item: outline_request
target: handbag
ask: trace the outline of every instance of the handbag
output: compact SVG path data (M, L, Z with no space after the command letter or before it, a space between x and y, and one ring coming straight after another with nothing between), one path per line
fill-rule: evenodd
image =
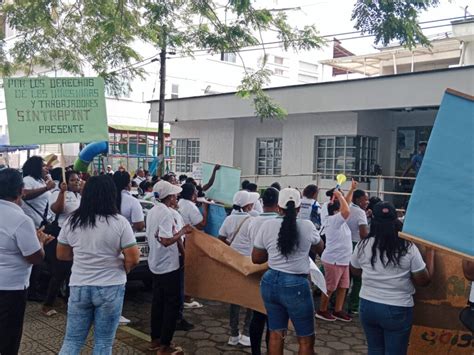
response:
M49 203L47 203L45 210L43 214L41 213L34 207L31 204L24 200L25 204L26 204L31 208L39 215L41 216L42 220L42 221L39 228L44 227L43 232L52 236L56 238L58 237L60 232L61 228L59 227L58 220L60 214L56 214L55 218L52 222L48 221L47 216L48 215Z

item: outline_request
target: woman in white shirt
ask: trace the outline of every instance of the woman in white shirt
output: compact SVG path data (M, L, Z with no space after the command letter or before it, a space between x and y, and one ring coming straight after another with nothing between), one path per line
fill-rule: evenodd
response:
M139 263L139 252L132 229L128 221L120 215L116 205L116 189L112 180L108 175L104 175L90 178L85 185L82 198L79 207L64 224L58 238L57 259L67 261L73 261L72 272L69 284L70 288L66 332L60 355L79 354L91 327L94 323L94 353L107 355L112 353L112 347L122 308L125 290L126 274Z
M194 184L190 183L186 183L181 186L182 190L180 195L180 199L178 202L178 211L181 215L185 223L195 227L200 230L202 230L206 227L208 209L206 204L203 205L203 215L200 211L196 204L197 194L197 190Z
M68 171L65 173L66 183L61 181L59 189L55 190L51 194L49 203L52 211L56 214L57 224L60 229L72 213L79 207L81 198L80 192L81 188L81 181L77 173L73 171ZM72 265L71 261L61 261L57 259L56 254L57 238L45 248L46 258L51 267L51 277L49 283L46 300L42 308L42 313L47 316L51 316L57 313L54 309L54 303L62 283L66 280L70 273Z
M240 232L244 225L244 224L249 222L251 217L249 213L253 208L254 204L258 201L259 194L241 190L236 193L233 198L233 211L224 221L219 231L219 239L223 241L227 244L231 245L234 240ZM239 332L239 318L241 307L238 305L231 304L229 318L231 333L227 344L234 346L240 344L244 346L250 346L250 333L249 329L252 316L252 310L246 308L246 312L243 331L241 335Z
M117 207L122 215L127 219L132 226L134 231L142 231L145 227L143 209L140 204L137 198L133 197L130 192L131 187L131 183L130 176L128 172L120 170L114 173L113 178L117 191L117 202L116 200Z
M353 319L343 310L345 296L350 284L350 276L349 267L352 250L351 232L347 224L350 213L348 202L352 199L352 194L357 183L353 182L351 189L345 198L339 190L334 190L333 195L335 199L328 204L328 215L324 229L324 233L326 237L326 247L321 257L324 268L327 291L327 296L322 293L320 307L315 316L320 319L327 321L333 321L337 320L349 322ZM329 300L333 292L336 292L336 298L335 309L332 314L328 309Z
M394 206L388 202L381 202L374 207L370 233L368 238L361 240L355 248L351 261L351 270L353 274L362 275L362 287L360 293L360 320L367 338L369 354L406 354L413 320L413 295L415 291L414 285L425 286L429 284L433 272L434 250L427 250L425 263L418 249L413 243L398 237L400 226Z
M314 353L314 307L308 277L310 266L309 253L311 249L318 254L322 251L324 245L319 236L315 227L310 221L297 219L297 215L300 204L300 193L294 189L286 188L279 192L278 205L283 218L275 218L264 222L255 238L252 259L254 263L262 264L268 261L269 269L264 275L261 282L261 292L268 317L268 327L270 331L269 354L283 354L284 340L288 326L288 321L291 320L298 338L299 348L299 354L309 355Z
M302 219L309 220L313 223L318 230L320 229L321 225L321 206L317 201L318 191L318 187L313 184L309 184L304 188L303 192L303 196L301 200L301 205L299 215L298 213L298 218Z
M34 224L37 229L43 224L52 218L49 207L49 201L50 191L57 186L51 178L50 179L48 166L42 158L38 156L31 156L24 164L22 168L24 186L23 195L23 202L21 206L26 215L32 219ZM44 297L42 293L40 282L40 265L34 265L31 272L30 279L30 286L28 290L28 300L33 301L44 301Z

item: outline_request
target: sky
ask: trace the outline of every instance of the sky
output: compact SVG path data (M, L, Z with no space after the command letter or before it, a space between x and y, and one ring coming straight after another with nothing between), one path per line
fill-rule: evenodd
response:
M355 0L267 0L260 3L270 6L274 6L274 8L289 7L300 7L302 10L289 10L287 13L291 22L301 24L315 23L317 27L322 35L337 34L355 31L353 22L350 20L353 7L356 2ZM419 20L422 22L464 16L464 7L469 4L468 11L474 16L474 0L440 0L439 6L435 8L430 8L428 11L420 13ZM363 54L375 51L373 38L366 38L362 39L353 39L342 42L343 46L357 54ZM446 32L451 30L450 26L424 30L425 34L433 34ZM435 23L423 24L422 27L445 24L449 24L449 21Z

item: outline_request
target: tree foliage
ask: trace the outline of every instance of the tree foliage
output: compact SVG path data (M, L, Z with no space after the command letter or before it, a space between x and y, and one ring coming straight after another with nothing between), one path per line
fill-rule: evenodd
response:
M205 50L211 54L226 52L239 54L239 50L248 46L261 46L265 52L264 33L275 33L285 49L298 51L319 48L325 43L314 26L295 28L290 25L284 12L255 7L256 0L229 0L225 1L201 0L17 0L0 6L8 23L18 34L16 40L7 42L1 38L0 47L0 71L4 76L22 71L25 75L33 75L34 68L61 69L76 75L84 75L89 65L96 74L104 78L110 92L118 95L130 89L128 82L144 74L143 66L135 64L142 62L143 58L135 48L138 41L150 43L160 48L169 48L183 55L192 55L197 51ZM427 42L416 23L417 11L436 4L435 0L404 1L372 0L359 0L354 10L353 17L362 31L375 34L376 40L387 44L392 38L398 38L410 46L416 41ZM243 63L245 74L238 95L252 99L256 114L262 119L284 117L287 113L275 103L263 89L269 81L270 75L264 59L260 67L253 71L247 69Z
M356 21L355 28L364 33L374 34L375 38L375 43L381 43L386 46L393 40L398 40L404 47L413 48L418 43L425 45L429 45L429 41L423 33L417 21L419 11L427 10L429 8L438 5L439 0L358 0L353 10L352 19Z

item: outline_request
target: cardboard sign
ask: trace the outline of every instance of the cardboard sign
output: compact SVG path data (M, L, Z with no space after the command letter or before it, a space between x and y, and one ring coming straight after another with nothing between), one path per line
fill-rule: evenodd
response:
M233 167L221 166L219 170L217 171L214 183L210 189L206 193L206 197L228 205L232 205L234 194L239 191L240 185L241 170ZM215 164L206 163L202 162L202 180L203 184L208 182L212 174Z
M462 270L462 259L449 253L437 251L435 256L434 273L429 287L417 287L415 298L414 316L413 327L410 338L409 354L472 354L474 347L474 334L468 331L459 320L459 313L466 306L470 291L471 283L465 279Z
M254 265L249 257L245 257L221 241L195 229L192 234L186 236L186 249L185 268L186 272L185 283L185 293L193 297L224 302L238 305L265 313L265 309L260 293L260 281L263 274L268 268L267 264L261 265Z
M473 182L474 170L474 97L448 89L443 98L414 187L405 219L402 237L474 260L474 220L473 216L474 204L474 186Z
M81 77L59 78L40 77L36 78L10 78L4 79L4 86L10 142L13 145L87 142L108 140L108 132L104 90L104 82L102 78Z

